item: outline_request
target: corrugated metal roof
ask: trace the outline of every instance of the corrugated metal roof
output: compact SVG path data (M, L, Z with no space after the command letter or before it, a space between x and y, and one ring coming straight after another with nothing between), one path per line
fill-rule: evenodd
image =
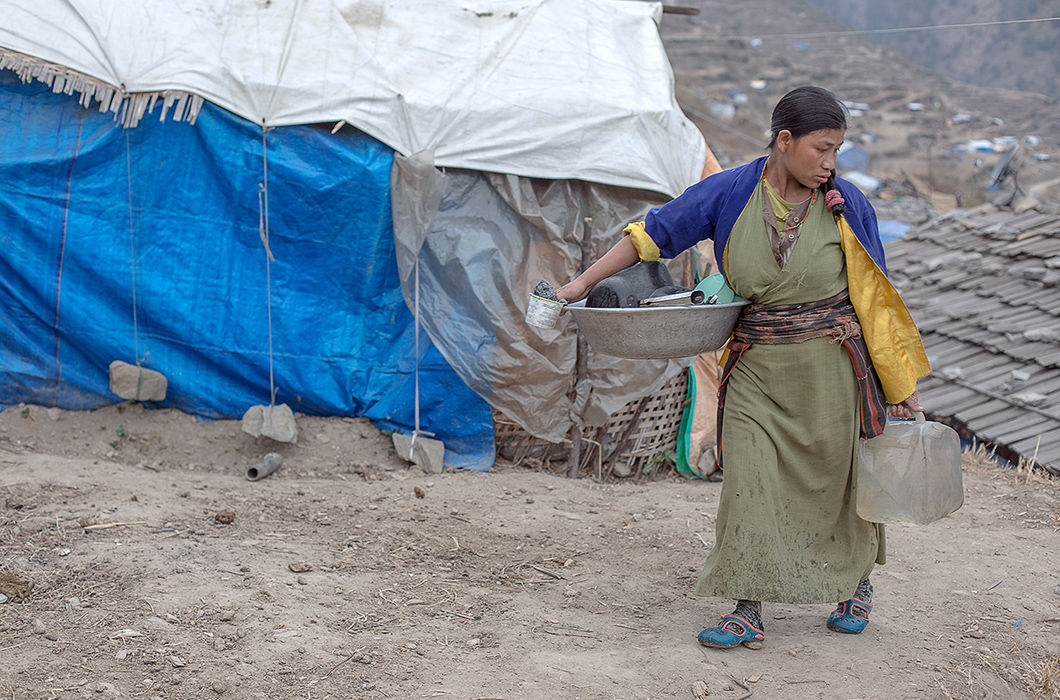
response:
M995 444L1012 458L1033 459L1053 473L1060 474L1060 215L1033 210L1019 213L986 205L974 209L954 210L910 230L905 237L886 244L888 269L919 327L934 373L920 383L920 399L931 416L947 420L981 441Z

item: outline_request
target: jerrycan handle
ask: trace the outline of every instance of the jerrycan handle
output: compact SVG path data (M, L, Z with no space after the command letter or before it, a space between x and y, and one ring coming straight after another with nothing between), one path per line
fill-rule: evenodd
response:
M917 424L922 424L926 422L925 414L921 411L915 413L914 417Z

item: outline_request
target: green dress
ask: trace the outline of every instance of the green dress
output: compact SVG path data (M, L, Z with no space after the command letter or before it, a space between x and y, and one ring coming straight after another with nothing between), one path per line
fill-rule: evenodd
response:
M792 603L834 603L851 597L860 579L867 577L876 563L883 563L884 543L882 527L859 518L855 511L856 465L859 436L859 390L847 351L826 337L795 344L757 344L747 349L728 379L723 420L720 430L724 478L717 517L715 545L697 581L698 595ZM783 270L774 258L762 214L762 187L758 187L734 226L726 249L727 272L735 292L763 305L803 303L831 297L847 288L845 263L837 224L819 196L813 203Z

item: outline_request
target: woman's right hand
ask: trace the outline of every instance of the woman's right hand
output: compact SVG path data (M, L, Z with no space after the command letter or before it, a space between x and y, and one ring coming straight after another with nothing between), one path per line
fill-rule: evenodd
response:
M555 290L557 298L570 303L576 302L586 298L594 286L599 282L617 272L627 268L638 262L639 254L629 236L623 236L604 256L570 282Z
M554 291L558 299L571 303L584 299L590 291L590 287L579 277Z

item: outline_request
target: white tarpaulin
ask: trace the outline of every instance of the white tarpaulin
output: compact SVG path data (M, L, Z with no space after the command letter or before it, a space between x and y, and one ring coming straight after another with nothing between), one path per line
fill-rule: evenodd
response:
M116 112L125 124L135 124L147 109L164 105L170 117L192 119L203 98L254 122L269 126L346 121L405 155L433 151L435 165L550 179L578 179L676 195L699 177L705 154L704 140L674 102L673 75L656 28L662 5L634 0L179 0L32 0L0 0L0 67L13 69L27 80L37 78Z

